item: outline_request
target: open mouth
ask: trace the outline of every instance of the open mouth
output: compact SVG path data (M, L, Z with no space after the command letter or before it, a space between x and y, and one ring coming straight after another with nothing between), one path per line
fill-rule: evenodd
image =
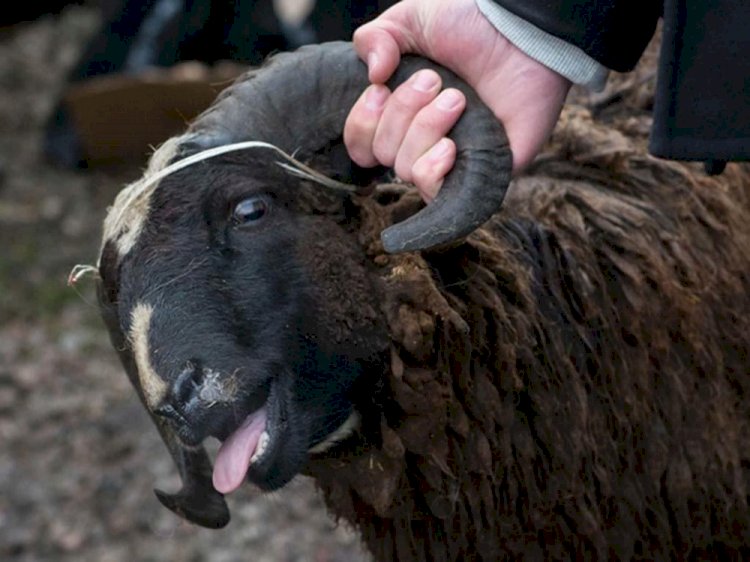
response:
M285 436L289 427L289 415L283 401L283 394L276 384L272 384L265 395L265 399L260 404L256 402L242 422L233 430L221 436L222 443L215 458L212 478L214 487L218 492L225 494L235 491L249 478L263 489L273 489L277 487L274 483L275 477L279 471L279 464L285 464L284 459L287 455L286 449L289 445Z
M220 493L225 494L235 491L249 478L264 489L274 489L284 484L298 472L309 454L320 454L348 437L359 424L359 415L354 409L347 418L321 439L316 439L312 444L305 438L301 447L297 450L286 431L289 425L288 417L282 414L283 407L278 404L272 391L267 403L249 414L236 429L229 434L221 445L215 458L212 479L214 488ZM286 466L289 462L293 470L280 470L280 462ZM297 452L289 455L289 447ZM288 473L286 477L282 477L282 473ZM273 474L272 480L266 480Z
M256 464L264 458L271 439L268 428L268 421L267 408L263 406L246 417L242 423L222 444L215 459L213 473L213 484L215 489L221 493L226 494L235 490L241 486L251 465Z

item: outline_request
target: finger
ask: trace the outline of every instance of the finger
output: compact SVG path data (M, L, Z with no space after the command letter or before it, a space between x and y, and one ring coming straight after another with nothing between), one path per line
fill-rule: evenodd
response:
M466 104L465 96L457 89L450 88L443 91L429 104L419 111L412 121L397 154L394 166L395 173L404 181L412 181L412 169L416 161L447 134L458 120Z
M363 167L371 167L378 164L372 149L373 140L386 102L391 93L384 85L371 85L363 93L351 109L344 126L343 139L350 156L355 163Z
M399 64L401 52L397 43L391 34L386 30L372 22L357 29L354 34L353 39L355 49L362 60L368 64L368 78L372 83L383 84L389 79Z
M431 70L424 69L417 72L391 94L381 116L373 141L373 152L378 161L385 166L393 167L399 149L412 121L419 111L433 100L437 95L441 87L441 80L439 75Z
M398 66L401 53L414 51L415 41L411 29L414 25L412 12L409 7L402 3L397 3L383 13L377 18L357 29L352 38L354 47L360 58L368 64L369 80L373 83L385 83Z
M443 138L426 153L416 161L412 169L412 182L416 186L422 197L428 203L436 197L446 175L454 165L456 157L456 145L450 138Z

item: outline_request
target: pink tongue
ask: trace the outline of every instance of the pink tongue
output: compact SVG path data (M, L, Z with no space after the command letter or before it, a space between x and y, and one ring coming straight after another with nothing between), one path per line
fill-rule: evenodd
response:
M267 415L264 406L247 417L239 428L226 439L220 447L214 464L213 475L213 486L219 492L224 494L234 491L243 483L249 467L251 458L256 449L260 436L266 427Z

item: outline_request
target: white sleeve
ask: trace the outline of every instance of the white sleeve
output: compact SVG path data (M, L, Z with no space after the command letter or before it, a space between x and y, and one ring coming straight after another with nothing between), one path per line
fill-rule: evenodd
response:
M475 0L478 8L493 26L514 45L529 56L576 84L584 86L593 91L600 91L605 86L609 70L578 47L569 43L546 32L500 6L491 0Z

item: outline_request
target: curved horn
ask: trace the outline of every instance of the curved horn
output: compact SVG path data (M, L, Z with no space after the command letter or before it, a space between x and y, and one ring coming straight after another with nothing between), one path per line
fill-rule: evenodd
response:
M154 492L161 503L179 516L204 527L219 528L226 526L231 518L223 495L215 490L212 485L212 466L204 447L192 449L186 448L178 439L172 430L162 421L152 417L179 471L182 481L182 487L178 492L171 494L155 489Z
M221 94L215 104L194 121L182 146L183 153L251 139L269 142L288 152L297 151L303 159L341 136L346 117L362 91L369 85L366 66L358 58L350 42L331 42L277 55L261 68L250 72ZM471 88L454 74L430 61L419 57L405 56L388 85L393 88L402 83L419 69L430 68L440 73L444 86L460 89L467 96L467 109L449 134L458 147L457 161L434 201L414 216L385 230L381 235L386 251L395 252L424 249L444 244L465 236L485 222L501 205L510 179L512 157L504 128Z
M105 287L101 280L97 285L97 294L103 319L108 329L112 343L118 354L129 378L137 393L157 428L177 467L182 481L182 488L174 494L169 494L159 490L154 490L160 502L181 517L201 526L212 528L220 528L226 526L231 518L223 495L213 488L211 462L204 447L187 448L181 443L172 429L165 424L164 420L155 416L147 405L137 372L137 367L118 320L116 301ZM103 265L112 264L111 250L105 254L110 258L104 260Z

